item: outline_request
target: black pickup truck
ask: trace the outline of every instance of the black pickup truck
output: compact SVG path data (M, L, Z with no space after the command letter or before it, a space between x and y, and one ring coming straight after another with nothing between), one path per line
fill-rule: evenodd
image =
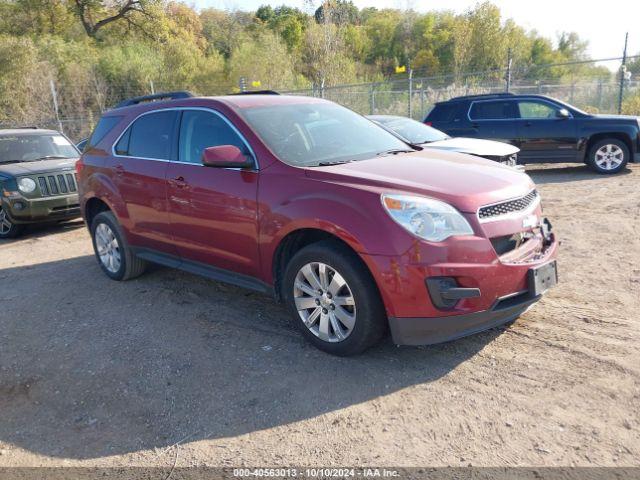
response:
M593 115L558 100L540 95L518 95L503 93L495 94L457 97L444 102L437 103L423 122L453 136L492 139L510 143L521 149L518 164L550 162L560 163L571 162L586 163L599 173L617 173L630 161L640 162L640 118L620 115Z

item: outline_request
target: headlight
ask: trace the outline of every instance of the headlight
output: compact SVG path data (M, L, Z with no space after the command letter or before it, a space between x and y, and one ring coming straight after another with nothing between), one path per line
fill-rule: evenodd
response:
M424 197L392 194L382 194L382 200L383 206L393 219L412 234L428 241L439 242L455 235L473 235L473 230L465 218L455 208L448 204L440 201Z
M24 193L29 193L33 192L36 188L36 184L35 181L29 178L23 178L18 181L18 189Z

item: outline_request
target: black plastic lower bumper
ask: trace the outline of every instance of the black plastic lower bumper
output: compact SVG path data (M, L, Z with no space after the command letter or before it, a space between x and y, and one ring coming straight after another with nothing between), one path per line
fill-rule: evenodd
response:
M526 293L519 296L499 301L489 310L467 314L428 318L399 318L389 317L389 324L394 343L401 345L427 345L450 341L470 335L505 324L516 319L532 305L540 299L541 295L533 298Z

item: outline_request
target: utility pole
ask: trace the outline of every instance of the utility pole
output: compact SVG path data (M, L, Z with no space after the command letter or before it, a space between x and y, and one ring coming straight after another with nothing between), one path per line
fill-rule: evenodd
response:
M508 50L507 69L505 77L506 83L506 92L508 93L510 92L511 84L511 80L512 58L512 51L510 47Z
M626 70L627 51L628 43L628 31L625 35L625 41L622 62L620 70L620 84L619 89L618 110L618 114L622 114L622 106L624 90L624 86Z

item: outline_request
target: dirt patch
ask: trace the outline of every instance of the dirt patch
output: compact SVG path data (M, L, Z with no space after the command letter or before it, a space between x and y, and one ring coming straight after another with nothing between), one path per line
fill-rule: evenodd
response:
M544 208L562 242L559 263L561 283L515 324L447 344L420 348L399 348L387 342L354 359L333 358L310 347L292 330L286 310L267 297L158 266L134 282L118 283L108 280L97 267L86 230L77 225L34 230L19 240L0 244L0 451L0 465L173 466L301 465L316 466L373 465L467 465L502 466L531 465L640 466L640 165L633 165L625 175L599 176L581 166L530 169L542 193Z

